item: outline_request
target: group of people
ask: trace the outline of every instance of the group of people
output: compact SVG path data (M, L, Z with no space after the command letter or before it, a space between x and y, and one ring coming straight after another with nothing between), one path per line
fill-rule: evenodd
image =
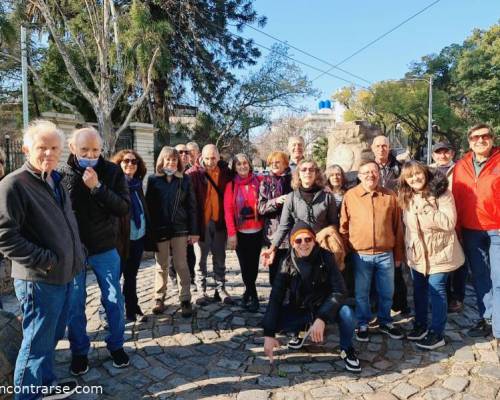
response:
M90 342L86 329L86 282L87 266L93 269L99 287L108 331L105 342L115 368L127 368L130 359L123 348L125 321L147 320L137 298L137 275L144 250L154 252L155 260L152 313L163 314L169 280L177 285L181 315L189 319L193 311L192 296L200 307L216 300L232 306L236 302L226 288L226 248L236 250L245 291L239 304L250 313L261 309L256 284L260 261L268 268L272 289L263 322L265 353L272 359L278 331L290 334L289 349L300 349L308 338L316 342L323 341L326 323L339 323L341 357L348 371L359 372L361 368L352 340L367 341L374 329L393 338L413 340L422 349L434 349L445 344L444 332L448 311L459 312L463 307L468 260L478 305L479 321L470 331L471 336L489 336L500 337L500 149L494 146L493 130L486 124L476 125L467 132L471 151L453 165L454 151L447 142L433 146L433 167L412 160L401 165L391 153L387 137L377 135L372 144L373 158L360 162L356 182L349 182L341 166L331 165L323 173L315 162L304 157L304 140L298 136L290 137L287 151L272 151L267 158L267 174L256 173L247 154L235 154L230 165L221 159L216 146L209 143L200 151L196 142L163 147L143 192L147 171L143 158L134 150L125 148L106 161L102 153L103 143L100 134L91 126L75 130L69 141L70 157L58 168L65 135L52 122L37 120L24 131L23 147L27 160L22 167L6 176L0 184L0 253L11 261L15 291L22 308L23 340L14 371L14 386L47 388L60 397L62 386L69 396L77 381L57 382L53 369L54 348L67 329L72 357L70 370L74 377L88 372ZM407 334L392 323L391 310L409 314L404 268L408 265L414 287L415 323ZM207 259L211 252L214 282L208 282ZM19 399L37 399L41 394L27 391ZM428 322L429 300L432 312Z

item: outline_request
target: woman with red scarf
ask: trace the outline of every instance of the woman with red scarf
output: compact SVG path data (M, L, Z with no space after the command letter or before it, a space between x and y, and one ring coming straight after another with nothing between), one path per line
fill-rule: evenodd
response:
M226 186L224 198L224 205L225 219L228 235L228 247L236 250L240 266L245 289L242 302L244 307L251 312L258 312L259 304L255 282L258 274L259 260L263 237L263 221L260 217L257 208L259 189L261 178L253 174L253 169L250 161L245 154L241 153L235 156L232 165L234 176L233 181Z

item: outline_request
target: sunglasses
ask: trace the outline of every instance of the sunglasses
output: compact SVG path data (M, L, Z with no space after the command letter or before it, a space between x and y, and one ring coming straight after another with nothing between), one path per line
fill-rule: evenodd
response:
M312 237L307 237L305 238L296 238L294 241L294 243L300 245L304 240L304 243L310 243L314 240L313 239Z
M137 159L123 159L122 162L126 164L128 164L137 165L138 161Z
M312 167L308 168L302 168L301 167L300 172L316 172L316 168Z
M179 150L178 153L181 154L189 154L189 151L187 150Z
M478 135L470 136L469 139L471 142L477 142L480 138L484 141L490 140L492 137L492 135L490 134L485 134L481 135Z

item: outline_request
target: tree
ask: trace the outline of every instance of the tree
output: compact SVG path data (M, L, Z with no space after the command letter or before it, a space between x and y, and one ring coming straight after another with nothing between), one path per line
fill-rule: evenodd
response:
M475 30L470 38L464 42L464 48L458 60L455 71L456 86L464 93L463 105L469 125L479 122L490 123L498 133L500 126L500 24L496 24L487 31Z
M312 158L316 161L318 165L321 169L325 169L326 167L326 163L328 148L328 138L326 137L321 137L317 139L313 145L312 156Z
M105 151L111 152L119 135L127 126L146 98L151 87L153 68L160 50L158 45L150 54L146 80L138 80L141 84L136 85L134 93L128 95L129 109L127 114L120 124L118 129L114 129L112 114L125 92L125 72L122 37L123 29L123 17L113 0L105 0L98 2L87 0L82 3L70 1L63 3L51 0L33 0L23 6L28 21L43 25L42 32L48 32L50 42L53 46L52 50L56 49L64 64L65 70L71 81L72 85L91 107L97 119L99 130L103 136ZM44 85L36 67L30 65L29 69L34 78L34 83L51 99L76 114L82 115L77 107L62 96L53 92ZM3 52L4 57L16 59L13 55Z

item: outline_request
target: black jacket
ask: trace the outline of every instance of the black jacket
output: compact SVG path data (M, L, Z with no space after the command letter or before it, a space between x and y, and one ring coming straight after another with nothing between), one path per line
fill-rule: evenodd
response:
M75 156L71 154L68 159L67 164L62 167L60 171L63 177L62 183L69 191L73 207L78 223L81 238L90 255L98 254L117 247L119 218L128 214L130 206L129 190L123 172L119 166L106 160L101 156L95 168L101 187L92 191L83 183L82 176L84 171L77 165Z
M347 293L343 278L335 263L333 256L330 252L316 246L310 256L304 261L296 257L293 248L283 260L279 267L279 272L275 277L267 309L263 321L264 335L274 337L284 304L288 303L291 307L299 310L304 309L311 312L315 318L320 318L326 323L333 320L344 303ZM312 268L308 279L304 280L305 273L300 271L304 268Z
M60 186L60 204L56 199L54 192L45 179L26 162L24 166L8 175L0 182L0 251L4 256L12 261L12 277L30 281L36 281L60 285L67 284L84 266L85 256L82 244L79 236L77 222L71 207L71 203L67 192Z
M171 239L173 237L188 235L199 235L197 220L197 212L196 201L190 177L186 175L176 172L169 183L164 175L149 175L145 199L151 222L153 242L158 242ZM146 250L153 250L154 243L148 243L146 245Z

